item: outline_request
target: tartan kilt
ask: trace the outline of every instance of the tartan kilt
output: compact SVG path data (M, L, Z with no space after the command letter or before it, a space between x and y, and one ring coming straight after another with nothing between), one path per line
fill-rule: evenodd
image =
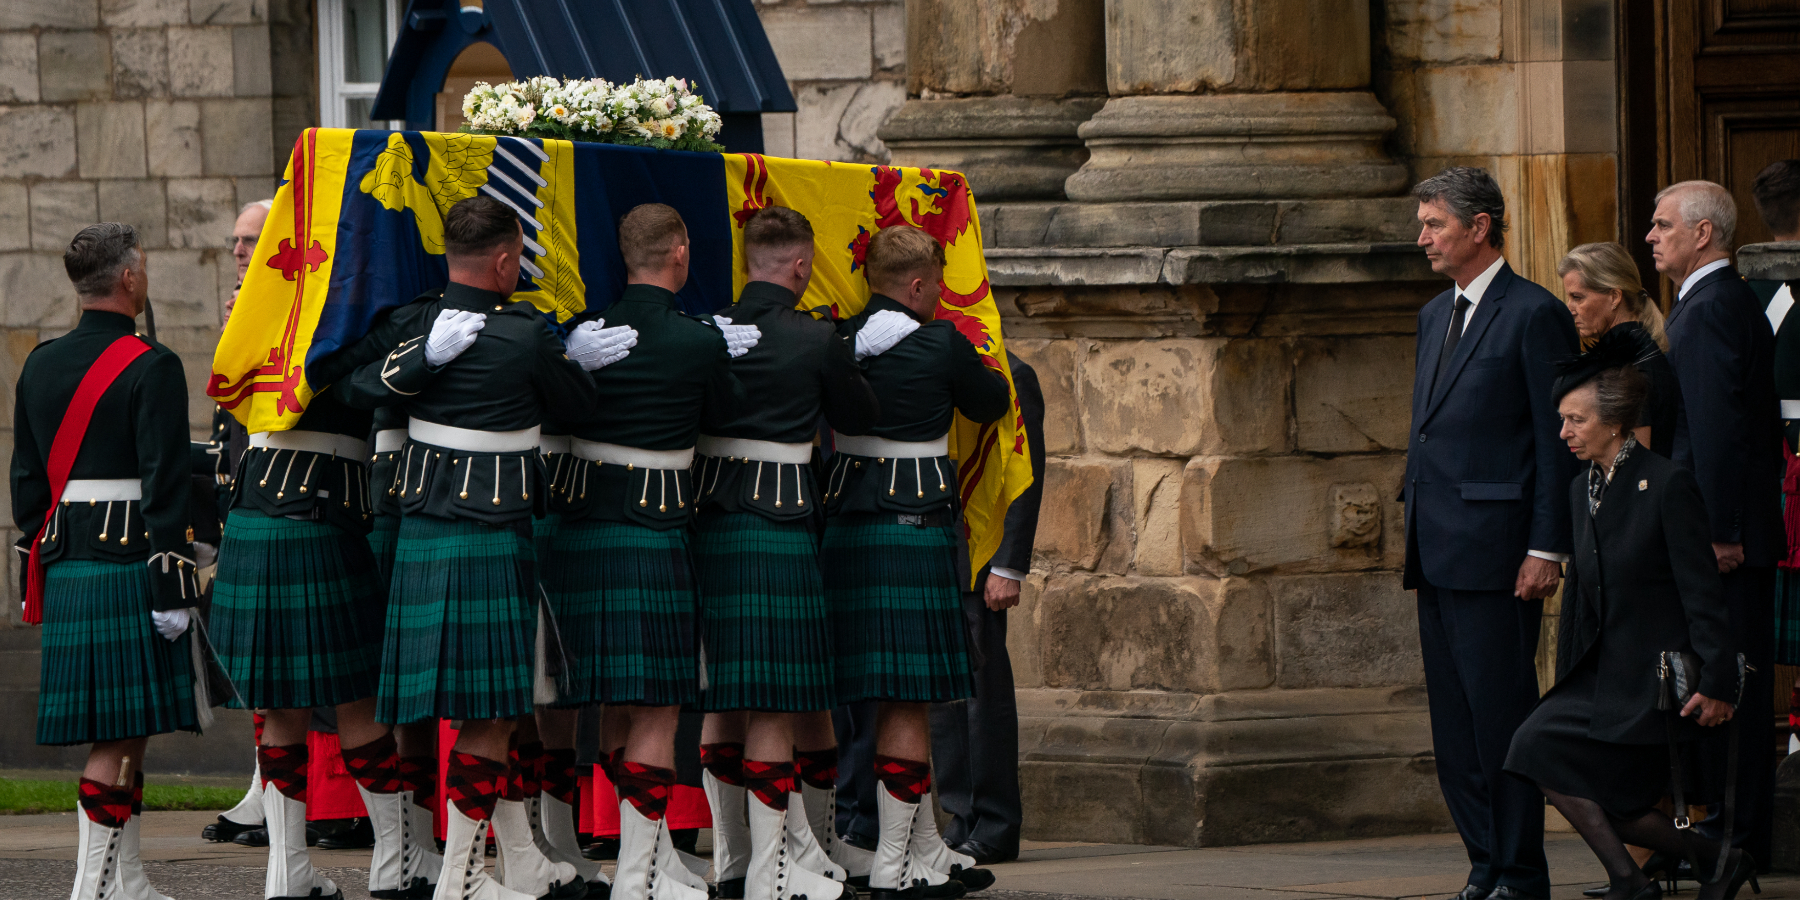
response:
M899 524L894 514L843 514L829 519L823 542L821 567L835 637L838 703L872 700L907 702L941 702L974 697L975 689L956 574L957 538L953 527L924 527Z
M556 534L560 528L562 517L560 513L551 512L543 516L533 517L532 528L535 558L539 562L538 577L542 578L542 562L549 559Z
M172 642L161 637L152 626L151 578L144 562L118 563L90 560L64 560L49 564L46 570L36 742L45 745L68 745L136 738L182 730L198 732L193 686L192 630Z
M798 712L828 710L835 706L832 636L818 560L818 539L809 521L777 522L753 513L702 512L693 548L698 572L708 682L702 703L708 712L743 710Z
M340 705L374 695L385 592L365 539L326 522L274 517L240 506L229 515L220 549L209 627L223 666L251 709L290 709ZM240 709L235 696L227 705Z
M561 523L544 569L544 584L559 625L571 667L571 691L558 702L562 706L608 703L666 706L693 703L699 698L697 596L687 529L660 530L614 521L583 519Z
M369 548L375 559L380 583L384 587L390 584L392 579L394 557L397 544L401 517L397 514L376 513L372 521L372 530L366 538Z
M506 525L411 514L401 518L382 654L376 716L383 723L404 724L431 718L459 720L492 720L531 714L536 614L532 540L528 522Z
M1785 665L1800 665L1800 571L1777 568L1775 579L1775 663Z

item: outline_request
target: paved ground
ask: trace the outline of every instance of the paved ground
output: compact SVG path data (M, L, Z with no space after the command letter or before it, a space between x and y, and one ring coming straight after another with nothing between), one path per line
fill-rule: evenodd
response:
M1141 898L1145 900L1326 900L1330 898L1444 898L1461 887L1467 865L1459 841L1449 834L1346 841L1208 849L1028 842L1020 860L994 868L1000 882L984 895L991 900L1075 900L1079 898ZM175 900L257 900L261 895L263 851L201 841L197 834L216 815L208 812L152 812L144 820L143 853L152 884ZM67 897L73 873L76 826L73 814L0 816L0 898L7 900L60 900ZM1595 883L1600 869L1575 835L1551 834L1547 841L1557 900L1578 900L1580 890ZM341 885L351 900L366 900L366 851L314 851L314 862ZM1800 876L1780 875L1764 880L1762 900L1800 900ZM1681 894L1692 898L1691 884Z

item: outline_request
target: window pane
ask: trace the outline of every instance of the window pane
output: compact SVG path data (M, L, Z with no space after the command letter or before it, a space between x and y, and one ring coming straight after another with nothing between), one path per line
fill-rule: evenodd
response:
M371 121L371 115L375 99L371 97L349 97L344 99L345 107L345 127L359 129L386 129L388 124L384 121L379 123Z
M343 31L345 38L344 56L345 62L344 81L370 83L382 81L388 46L385 0L344 0L343 5L345 18ZM366 122L366 114L361 121Z

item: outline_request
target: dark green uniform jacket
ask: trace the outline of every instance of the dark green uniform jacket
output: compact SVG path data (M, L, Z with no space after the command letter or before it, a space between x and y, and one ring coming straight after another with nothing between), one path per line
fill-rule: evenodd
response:
M703 416L744 408L744 389L734 374L725 340L711 320L700 320L678 312L674 293L651 285L631 284L603 316L608 327L628 325L638 330L637 344L627 358L591 373L602 400L597 415L584 421L561 404L556 411L575 438L648 450L680 450L694 447ZM632 523L660 529L686 525L693 510L694 495L690 470L634 470L591 462L580 469L571 489L556 498L565 521L593 518Z
M732 370L744 387L749 402L737 406L709 408L700 430L706 435L794 444L812 442L822 413L833 430L861 434L876 425L880 407L854 356L851 343L838 333L833 324L796 309L797 298L791 290L769 282L747 283L735 306L728 313L735 324L757 326L761 332L759 344L732 362ZM753 512L777 522L824 515L812 466L703 459L699 469L702 506L728 512Z
M151 348L128 366L99 400L70 474L70 479L139 479L143 485L141 501L62 504L39 553L43 562L80 558L133 564L168 552L193 560L189 539L191 471L187 391L182 364L174 352L153 341L144 340ZM136 330L133 319L117 313L88 310L71 333L40 345L28 356L15 389L14 440L11 480L14 521L30 542L53 504L47 466L52 443L82 378L110 344ZM154 609L183 609L197 603L190 566L183 576L173 564L168 574L154 560L151 566Z
M936 440L948 434L956 412L977 423L993 422L1005 414L1012 404L1007 384L1000 372L985 365L973 346L949 321L936 320L926 323L886 352L864 361L863 368L880 404L879 422L863 434L899 441L915 442ZM958 498L955 465L948 457L918 460L868 459L839 453L827 485L829 514L889 512L913 514L956 508ZM895 300L876 293L863 311L839 324L839 332L851 340L873 314L886 310L914 314Z

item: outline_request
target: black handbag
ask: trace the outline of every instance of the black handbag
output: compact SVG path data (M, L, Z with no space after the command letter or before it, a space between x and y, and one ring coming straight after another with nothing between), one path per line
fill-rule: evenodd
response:
M1676 827L1686 830L1691 824L1682 786L1681 746L1676 738L1675 716L1696 693L1701 678L1702 662L1698 655L1689 651L1663 651L1658 654L1658 688L1656 708L1668 714L1667 722L1671 776L1671 787ZM1729 743L1726 781L1720 814L1723 836L1717 865L1711 880L1716 881L1723 877L1732 842L1739 739L1738 721L1734 714L1729 723ZM1737 679L1735 695L1729 699L1734 712L1741 703L1749 666L1741 652L1736 658Z

